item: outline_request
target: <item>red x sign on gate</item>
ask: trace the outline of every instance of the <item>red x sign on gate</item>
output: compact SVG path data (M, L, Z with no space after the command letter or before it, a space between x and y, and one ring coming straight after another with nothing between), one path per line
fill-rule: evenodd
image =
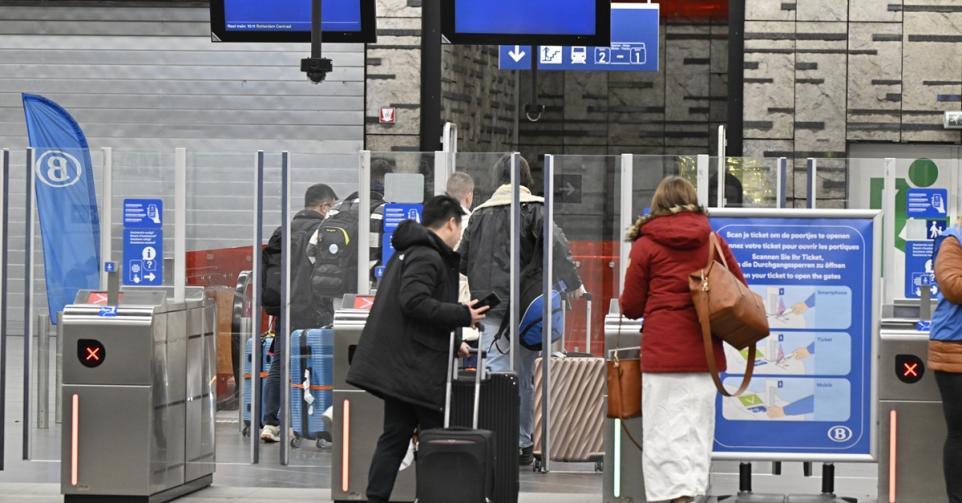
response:
M903 375L906 377L917 377L918 375L917 368L918 370L918 363L903 363Z
M81 364L89 368L94 368L100 366L104 361L106 357L106 350L103 344L97 340L87 339L78 340L77 354Z
M895 364L896 377L902 382L906 384L914 384L922 380L925 373L925 366L922 360L918 355L908 354L896 355Z

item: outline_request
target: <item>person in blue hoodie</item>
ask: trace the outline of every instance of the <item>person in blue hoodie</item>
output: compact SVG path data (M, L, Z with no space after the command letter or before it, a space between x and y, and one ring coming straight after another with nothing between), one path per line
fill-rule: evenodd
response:
M946 230L936 241L933 255L936 279L940 292L937 308L933 316L928 353L929 367L934 372L942 398L944 413L948 431L943 453L944 474L949 503L962 503L962 416L962 233L957 225Z

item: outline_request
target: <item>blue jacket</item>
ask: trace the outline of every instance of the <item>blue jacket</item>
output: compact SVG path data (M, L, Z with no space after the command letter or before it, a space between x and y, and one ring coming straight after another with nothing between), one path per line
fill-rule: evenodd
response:
M962 342L962 306L952 303L940 293L938 297L938 304L932 320L932 327L930 333L930 340L946 342ZM936 240L933 255L933 263L935 263L942 244L947 239L954 238L962 244L962 233L956 225L945 230L942 236Z

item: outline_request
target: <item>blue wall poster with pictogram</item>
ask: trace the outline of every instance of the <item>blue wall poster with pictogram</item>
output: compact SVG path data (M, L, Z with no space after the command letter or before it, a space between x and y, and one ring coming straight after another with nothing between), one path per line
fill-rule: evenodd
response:
M123 205L123 262L122 277L124 285L143 286L158 286L163 284L163 202L158 199L126 199Z
M876 218L864 212L854 212L851 217L828 218L810 217L779 218L715 216L711 224L728 243L751 288L763 299L771 334L757 344L753 378L746 392L736 398L717 398L714 452L721 457L735 458L746 453L761 454L751 459L777 459L781 456L804 456L814 460L865 459L872 454L873 418L874 326L877 279ZM749 350L737 350L725 344L728 369L721 379L730 392L737 389L745 372Z
M611 45L606 47L545 45L537 47L537 52L532 46L516 45L500 46L499 69L504 70L531 70L532 58L537 58L538 70L599 71L640 71L657 72L659 68L660 20L660 5L655 3L613 3L611 11Z
M414 220L421 223L422 204L407 204L389 203L384 206L383 223L381 267L386 267L395 251L391 242L394 232L403 220ZM381 273L383 276L383 269Z

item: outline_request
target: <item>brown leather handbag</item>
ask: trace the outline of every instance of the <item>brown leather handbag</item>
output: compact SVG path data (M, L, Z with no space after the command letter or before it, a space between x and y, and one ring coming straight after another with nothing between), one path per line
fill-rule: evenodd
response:
M689 280L693 304L701 326L706 357L709 369L716 387L721 394L727 397L742 395L752 379L756 355L756 343L769 335L769 327L763 299L744 284L729 270L727 262L719 244L717 236L713 231L710 235L709 258L705 267L691 274ZM721 381L716 363L712 337L717 337L739 350L750 347L744 377L741 385L735 393L729 393ZM722 260L720 264L716 259L716 255Z
M614 419L631 419L642 415L641 400L641 377L640 358L623 359L618 356L620 352L635 350L640 350L640 348L623 348L609 351L610 357L607 361L608 417ZM633 436L622 421L621 425L624 432L629 439L638 449L642 449L641 445Z

